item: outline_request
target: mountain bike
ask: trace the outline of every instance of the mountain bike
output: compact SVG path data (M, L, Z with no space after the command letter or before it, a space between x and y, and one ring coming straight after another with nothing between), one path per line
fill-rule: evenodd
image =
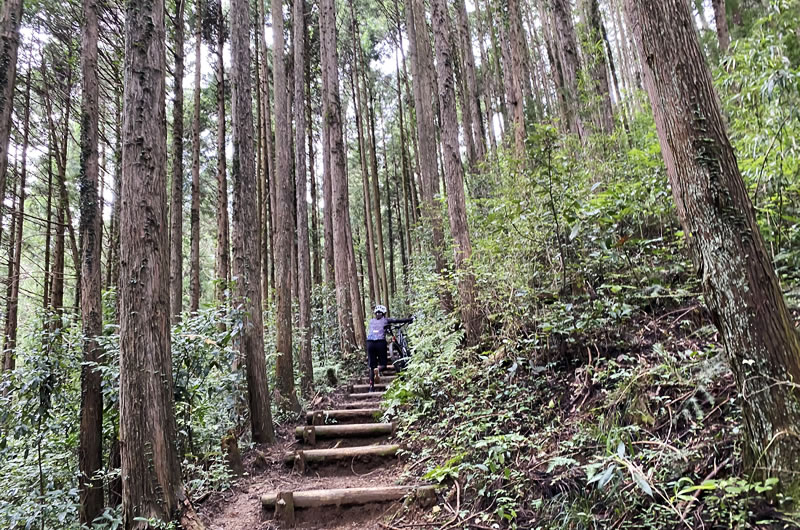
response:
M411 352L404 331L408 323L392 324L386 326L386 339L388 344L389 354L389 359L391 359L397 371L400 371L406 367L410 359Z

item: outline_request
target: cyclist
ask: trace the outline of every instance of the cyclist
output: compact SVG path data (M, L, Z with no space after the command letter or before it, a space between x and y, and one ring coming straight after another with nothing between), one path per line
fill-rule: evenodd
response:
M366 346L368 359L369 369L370 392L374 391L375 376L380 376L380 369L385 369L387 364L387 352L386 327L391 324L400 323L409 323L413 322L413 318L401 319L391 319L386 317L387 310L385 306L381 305L376 305L374 309L374 317L370 321L367 328L367 341Z

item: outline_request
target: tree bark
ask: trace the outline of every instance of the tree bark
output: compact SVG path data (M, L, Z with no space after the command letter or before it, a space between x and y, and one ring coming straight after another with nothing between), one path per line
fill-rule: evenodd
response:
M50 321L50 331L61 329L62 323L64 288L64 274L67 224L68 220L68 199L66 189L66 170L68 153L69 127L71 111L71 96L73 83L71 53L68 58L65 84L63 88L64 100L62 122L58 124L62 129L57 131L57 125L53 118L54 114L54 108L50 92L50 83L54 81L48 74L46 61L42 63L42 76L45 81L44 85L43 96L49 132L50 150L55 152L57 175L58 208L56 214L56 223L55 239L50 277L50 292L49 297L53 311L53 317ZM61 337L59 333L56 337L54 346L60 345ZM60 131L61 139L57 138Z
M369 147L372 191L371 195L372 201L372 208L375 219L375 229L378 278L381 285L381 303L388 307L390 303L385 252L379 182L376 135L375 134L375 120L374 116L375 110L374 95L370 89L368 94L369 98L364 98L366 104L366 113L370 127L368 138ZM367 83L365 67L366 61L364 58L361 63L364 91L367 92Z
M274 442L274 437L264 352L263 323L261 293L261 269L258 230L258 206L256 202L256 176L253 148L253 125L251 79L250 30L251 26L249 6L247 0L233 0L231 4L231 46L233 98L232 104L234 157L232 167L232 175L234 183L233 234L233 274L236 278L236 302L246 310L240 340L240 350L246 364L247 381L252 437L257 443Z
M598 0L583 0L583 8L588 48L583 55L587 58L589 72L592 82L595 102L593 112L595 129L604 134L612 134L614 127L614 121L607 64L604 51L605 47L604 33Z
M796 471L800 466L800 439L793 434L800 420L800 392L794 382L800 380L800 341L756 220L754 210L741 176L734 151L729 141L720 107L686 0L664 0L660 2L642 2L626 0L625 5L643 64L645 85L653 107L658 134L679 217L702 283L706 304L723 340L742 400L745 465L761 479L777 476L781 490L794 495L800 484Z
M358 291L357 275L353 274L356 263L351 259L352 251L352 237L349 233L349 205L346 169L346 156L342 130L341 109L338 81L338 55L336 45L336 16L334 0L321 0L320 9L320 17L322 48L322 66L325 71L323 92L326 104L324 115L329 153L330 180L331 194L334 267L337 314L343 351L347 354L352 354L356 345L354 322L358 304L353 303L352 288L353 280Z
M464 0L457 0L455 4L461 47L463 51L463 68L466 82L468 105L465 105L465 112L469 112L472 129L471 133L475 147L475 155L478 162L482 161L486 155L486 147L480 117L481 116L477 78L475 68L475 61L472 36Z
M381 287L378 278L374 230L372 216L370 211L372 203L366 154L367 149L364 128L364 104L357 74L359 57L357 36L359 32L355 22L355 14L353 5L351 2L352 40L353 64L350 70L351 91L357 132L357 142L361 173L364 215L366 256L369 285L369 300L374 303L379 303Z
M5 197L9 142L12 125L11 118L16 80L18 48L19 44L19 31L23 10L23 0L6 0L0 10L0 199Z
M571 4L569 0L552 0L552 9L554 24L554 31L564 83L565 99L568 123L572 133L577 135L583 141L586 135L582 119L580 115L580 103L579 80L581 68L576 35L572 17Z
M52 143L48 143L47 156L47 189L46 210L45 233L43 282L43 295L42 308L46 314L50 307L50 290L51 278L50 269L51 251L52 229L52 209L53 187L52 155L53 147Z
M507 13L508 35L511 64L506 69L510 76L510 90L507 94L507 100L511 110L514 128L515 151L518 158L523 159L525 152L525 140L526 136L523 88L523 55L522 51L523 41L523 31L521 23L521 14L519 10L518 0L507 0Z
M333 230L332 173L330 143L331 132L327 122L330 111L327 99L327 92L330 82L327 77L327 70L325 66L325 58L324 54L325 46L323 40L325 35L321 34L320 39L321 72L323 93L322 98L322 117L321 138L323 166L323 239L325 259L325 279L327 286L335 290L335 262ZM320 26L322 29L322 17L320 13Z
M451 24L445 0L432 0L432 23L434 30L438 84L438 91L442 120L442 150L448 194L447 198L451 232L455 241L454 256L455 265L459 271L458 288L462 321L466 331L467 345L472 346L477 345L480 339L482 323L476 303L475 290L475 278L469 270L469 262L472 252L467 220L463 178L463 169L460 156L457 112L456 107L450 30Z
M166 182L165 55L164 5L162 0L132 0L127 4L125 31L125 85L123 135L123 192L121 212L120 337L120 431L123 490L122 510L125 529L149 528L149 524L136 518L172 520L180 509L184 498L178 456L175 444L176 432L170 349L169 312L169 263L167 231Z
M299 324L301 336L300 352L301 388L304 396L311 396L313 389L312 335L311 318L311 260L309 244L308 210L306 178L306 152L305 148L306 132L306 99L311 96L306 94L306 38L307 14L304 0L294 0L293 12L294 44L294 63L295 149L296 199L297 209L298 277Z
M220 303L224 303L226 298L226 291L229 287L230 277L230 241L228 207L228 190L226 160L226 111L225 107L226 91L224 68L225 22L221 4L216 2L217 40L216 44L217 110L217 159L216 178L217 184L216 207L217 240L216 257L217 279L216 298Z
M309 34L308 24L304 26L305 58L306 103L305 108L307 125L308 167L310 179L309 183L311 202L311 231L310 235L312 262L312 286L322 285L322 262L320 248L319 225L318 191L315 167L314 136L314 124L312 108L311 62L310 53L311 48Z
M420 169L422 189L423 215L432 228L433 238L432 250L437 274L443 274L447 266L444 256L444 239L441 216L435 200L439 179L433 102L433 66L428 29L421 0L407 0L406 8L408 20L407 25L409 35L415 105ZM448 293L443 290L440 293L440 300L444 309L448 312L453 306Z
M184 0L178 0L176 4L173 50L174 62L174 75L173 80L174 88L173 123L173 154L170 218L170 304L173 323L179 322L182 309L183 265L183 168L183 130L184 109L183 102L184 52Z
M726 4L725 0L712 0L712 6L714 11L715 23L721 53L726 55L730 44L730 36L727 19L726 8Z
M200 279L200 137L201 87L202 16L202 0L196 0L195 41L194 102L193 120L191 200L190 213L191 235L190 264L190 311L195 314L198 310L201 293Z
M81 317L83 337L83 362L81 370L81 397L79 453L80 523L89 525L102 513L104 500L102 479L93 477L102 467L102 423L103 413L102 376L97 364L101 361L103 352L97 338L103 334L102 315L102 287L101 264L102 232L102 202L98 191L99 169L99 138L98 17L98 5L96 0L83 0L83 21L81 44L82 91L81 114L81 150L79 175L80 195L81 285Z
M5 337L3 369L10 372L15 369L18 322L19 295L21 276L21 257L25 212L27 167L27 153L29 142L31 74L29 65L27 74L23 115L23 126L22 150L20 164L19 179L18 205L15 210L12 225L13 229L9 239L9 277Z
M282 410L295 411L299 409L294 383L292 340L292 279L293 271L291 265L293 250L293 203L295 199L292 182L290 105L288 100L287 71L285 57L283 6L282 0L272 0L273 44L273 76L275 115L275 161L276 217L277 223L275 229L276 328L277 338L276 381L277 391L280 395L278 405Z
M262 121L259 125L263 132L264 156L259 177L262 189L263 201L260 205L261 219L261 252L262 266L261 277L263 302L266 306L269 301L271 281L274 285L274 258L273 250L274 242L274 219L273 215L275 195L273 174L274 168L272 125L272 109L270 104L268 54L264 26L265 19L264 0L257 0L258 22L257 36L262 59L260 64L261 70L259 90L263 107L262 114Z

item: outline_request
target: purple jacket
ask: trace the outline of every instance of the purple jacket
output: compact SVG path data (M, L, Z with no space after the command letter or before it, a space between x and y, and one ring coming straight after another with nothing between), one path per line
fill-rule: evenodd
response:
M367 327L367 340L372 341L386 341L385 337L386 333L385 329L389 324L398 323L410 323L413 319L391 319L384 316L382 319L371 319Z

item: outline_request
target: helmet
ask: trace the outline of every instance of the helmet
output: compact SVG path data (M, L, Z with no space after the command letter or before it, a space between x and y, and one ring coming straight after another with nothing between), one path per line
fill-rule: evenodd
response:
M381 305L376 305L373 312L375 313L379 313L387 314L387 310L385 306Z

